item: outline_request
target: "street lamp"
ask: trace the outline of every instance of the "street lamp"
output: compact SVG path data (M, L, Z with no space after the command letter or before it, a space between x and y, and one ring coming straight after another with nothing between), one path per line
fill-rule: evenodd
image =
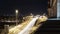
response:
M16 14L18 14L18 10L16 10Z
M16 26L18 23L18 10L15 11L16 15Z

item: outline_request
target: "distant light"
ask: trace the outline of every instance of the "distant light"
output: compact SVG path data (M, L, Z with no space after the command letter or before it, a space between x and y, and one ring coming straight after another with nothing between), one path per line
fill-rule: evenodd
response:
M16 10L16 13L18 13L18 10Z

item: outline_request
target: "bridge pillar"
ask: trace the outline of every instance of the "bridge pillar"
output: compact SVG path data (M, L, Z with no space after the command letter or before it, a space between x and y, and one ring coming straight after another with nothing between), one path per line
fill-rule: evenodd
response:
M9 25L4 25L4 33L7 34L9 33Z

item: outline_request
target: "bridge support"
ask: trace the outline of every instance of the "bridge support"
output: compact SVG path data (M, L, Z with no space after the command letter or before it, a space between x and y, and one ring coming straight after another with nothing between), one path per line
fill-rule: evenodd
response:
M4 25L4 33L7 34L9 33L9 25Z

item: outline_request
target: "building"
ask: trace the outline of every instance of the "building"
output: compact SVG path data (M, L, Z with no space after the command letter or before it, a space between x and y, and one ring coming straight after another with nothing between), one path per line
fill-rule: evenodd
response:
M48 17L57 17L57 0L48 0Z

